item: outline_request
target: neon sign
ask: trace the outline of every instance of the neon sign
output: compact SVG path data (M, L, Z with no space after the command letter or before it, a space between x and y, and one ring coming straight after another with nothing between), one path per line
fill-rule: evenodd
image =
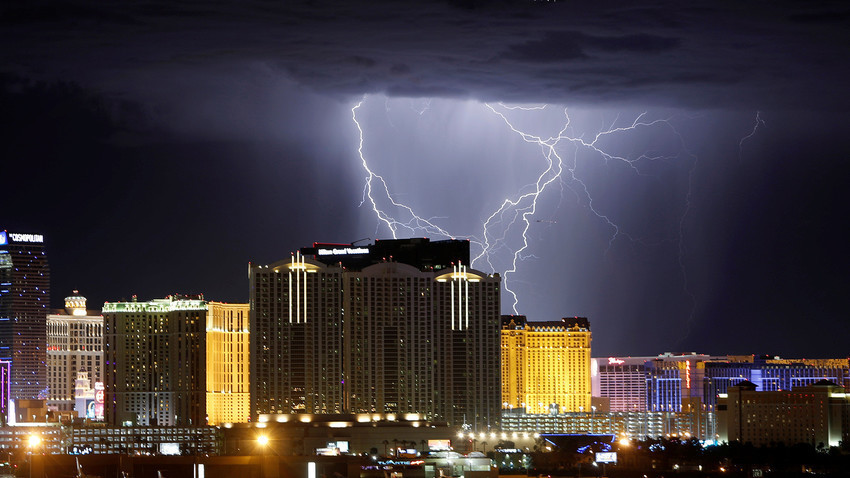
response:
M615 358L613 357L609 357L608 359L608 363L611 364L615 365L624 364L624 360Z
M321 256L334 255L347 255L368 254L370 249L361 247L357 248L349 247L347 248L319 249L317 251L317 255Z
M0 244L6 244L10 238L12 240L15 242L44 242L44 236L40 234L21 234L14 232L8 232L3 231L2 235L0 235Z

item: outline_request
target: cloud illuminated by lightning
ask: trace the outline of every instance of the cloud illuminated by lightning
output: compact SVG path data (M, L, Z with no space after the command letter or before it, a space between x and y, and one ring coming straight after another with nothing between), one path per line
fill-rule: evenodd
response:
M510 295L513 312L518 313L519 298L512 287L512 276L521 266L521 262L532 255L533 246L530 242L530 230L533 222L555 222L536 218L540 213L541 197L551 191L563 194L565 188L571 190L575 196L590 212L610 229L607 250L621 237L629 241L641 241L627 232L613 219L597 207L589 187L577 174L579 153L589 153L604 162L618 162L624 164L636 175L649 175L641 168L644 163L658 161L673 161L683 155L690 157L689 173L693 172L696 159L684 146L684 142L669 118L649 120L643 112L624 125L616 118L606 126L589 135L576 135L568 109L563 108L561 117L554 134L546 135L536 134L520 127L510 116L515 113L532 114L553 108L549 105L521 106L483 103L479 105L486 112L497 117L510 133L538 149L544 165L536 171L533 181L507 194L498 206L482 220L478 231L461 234L456 231L449 231L439 224L439 218L419 216L411 205L400 202L392 193L388 181L371 167L364 151L364 132L356 113L368 98L364 98L350 109L359 134L358 155L366 175L364 183L361 205L368 204L381 224L385 225L393 237L418 234L470 239L473 255L472 266L481 269L485 266L491 270L498 271L497 262L501 265L505 290ZM616 154L604 146L608 139L633 132L664 128L678 145L677 150L669 154L645 151L635 155ZM682 207L679 227L680 265L684 277L683 222L689 208L690 195ZM421 116L425 111L416 111Z

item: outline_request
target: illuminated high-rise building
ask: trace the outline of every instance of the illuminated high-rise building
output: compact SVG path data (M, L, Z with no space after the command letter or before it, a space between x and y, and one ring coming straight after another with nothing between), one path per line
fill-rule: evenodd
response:
M75 291L74 295L65 298L65 309L55 311L47 316L47 362L48 408L64 411L75 410L75 391L78 387L78 372L86 372L86 377L90 382L87 386L94 390L96 382L103 382L102 366L103 362L103 318L99 311L86 311L86 299Z
M17 233L0 230L0 360L11 361L11 396L15 399L34 399L44 395L46 384L46 321L50 299L50 274L44 246L44 237L40 234Z
M480 427L495 426L499 419L499 277L466 268L470 249L467 241L431 241L427 239L385 240L368 246L318 244L301 250L287 260L268 265L252 265L249 271L252 339L251 384L251 416L270 413L356 413L419 414L427 418Z
M657 356L637 357L609 357L605 359L594 359L594 372L592 379L595 396L609 399L611 412L632 412L636 411L669 412L687 411L689 407L704 404L704 394L703 385L706 374L706 364L718 357L693 353L679 354L665 353Z
M231 423L248 422L250 410L249 371L250 336L248 304L231 304L216 302L208 302L206 323L206 411L209 425L231 422Z
M592 368L593 372L591 377L594 396L602 397L608 400L610 412L642 412L648 410L647 404L648 400L646 362L651 360L655 357L610 357L606 359L592 359Z
M591 411L591 335L589 321L585 318L577 317L545 322L528 322L524 316L503 316L501 321L502 395L503 409L524 409L526 413L535 414Z
M696 353L687 354L677 354L665 353L652 360L647 361L645 365L647 376L647 411L674 412L686 411L694 407L701 407L704 403L703 392L703 382L705 374L705 363L713 357Z
M205 301L202 296L170 296L145 302L120 302L104 304L105 418L111 424L133 423L138 425L185 426L207 424L208 420L223 421L245 421L247 413L248 334L246 318L247 304L231 305Z

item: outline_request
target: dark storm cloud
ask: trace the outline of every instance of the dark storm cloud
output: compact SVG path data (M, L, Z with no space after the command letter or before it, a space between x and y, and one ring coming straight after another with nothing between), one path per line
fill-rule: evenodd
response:
M42 231L49 237L55 306L69 290L78 288L94 302L137 294L147 299L174 292L206 292L211 299L246 301L245 262L272 262L315 240L343 242L389 234L362 200L364 174L357 156L358 132L352 121L351 101L371 92L359 114L368 161L391 181L390 192L449 229L472 234L507 194L535 180L541 149L518 138L478 100L569 105L572 133L586 140L614 124L624 127L648 109L646 119L670 118L677 131L647 128L601 141L629 158L681 145L682 153L672 160L640 162L641 175L625 164L587 153L536 213L528 259L511 278L521 291L520 310L534 320L552 320L564 315L588 315L594 324L595 354L654 354L678 345L712 353L842 354L819 346L820 330L847 335L848 257L837 228L849 214L843 192L850 149L846 141L848 8L840 2L606 2L479 0L417 2L336 0L305 2L228 1L180 2L11 1L0 4L0 173L5 181L0 227ZM511 110L511 116L544 137L559 133L563 108L529 112ZM757 109L767 123L748 140ZM613 228L590 207L616 222L623 235L612 241Z
M621 36L612 36L604 37L587 35L580 32L569 31L544 32L543 38L522 44L509 47L509 52L502 57L529 62L554 62L577 59L587 59L591 57L588 50L597 50L603 52L656 52L673 49L679 45L679 39L646 34L637 34Z
M504 58L518 60L531 63L540 62L558 62L568 60L584 59L589 58L580 42L585 36L577 32L547 32L542 39L531 41L518 45L510 46L507 52L500 56Z
M446 95L492 100L599 103L629 99L642 103L741 108L793 107L842 108L849 104L842 81L848 70L843 46L849 43L846 8L830 3L717 4L713 2L648 2L623 6L602 2L367 2L309 2L97 3L78 2L13 4L3 7L2 64L24 75L59 76L115 89L144 88L127 79L135 69L157 69L173 75L189 67L262 63L323 94L353 95L394 91L417 96Z

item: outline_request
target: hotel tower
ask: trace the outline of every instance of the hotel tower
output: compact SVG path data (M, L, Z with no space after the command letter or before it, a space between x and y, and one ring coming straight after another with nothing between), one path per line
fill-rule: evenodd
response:
M176 296L146 301L104 303L103 314L104 318L105 398L104 414L108 423L115 425L129 423L135 425L188 426L246 421L248 417L249 336L246 304L229 304L207 301L201 296Z
M0 361L11 361L11 399L35 399L46 394L46 321L50 300L50 273L44 247L44 238L42 234L19 233L0 230Z
M530 322L523 316L503 316L501 333L502 381L502 406L508 409L524 409L526 413L536 414L591 411L591 333L588 319L580 317L564 318L559 321Z
M291 258L267 265L253 265L249 268L251 321L251 415L282 413L355 413L418 414L426 418L479 428L497 425L499 418L499 357L500 277L468 268L469 248L468 241L430 241L426 239L382 240L368 246L317 244L294 253Z

